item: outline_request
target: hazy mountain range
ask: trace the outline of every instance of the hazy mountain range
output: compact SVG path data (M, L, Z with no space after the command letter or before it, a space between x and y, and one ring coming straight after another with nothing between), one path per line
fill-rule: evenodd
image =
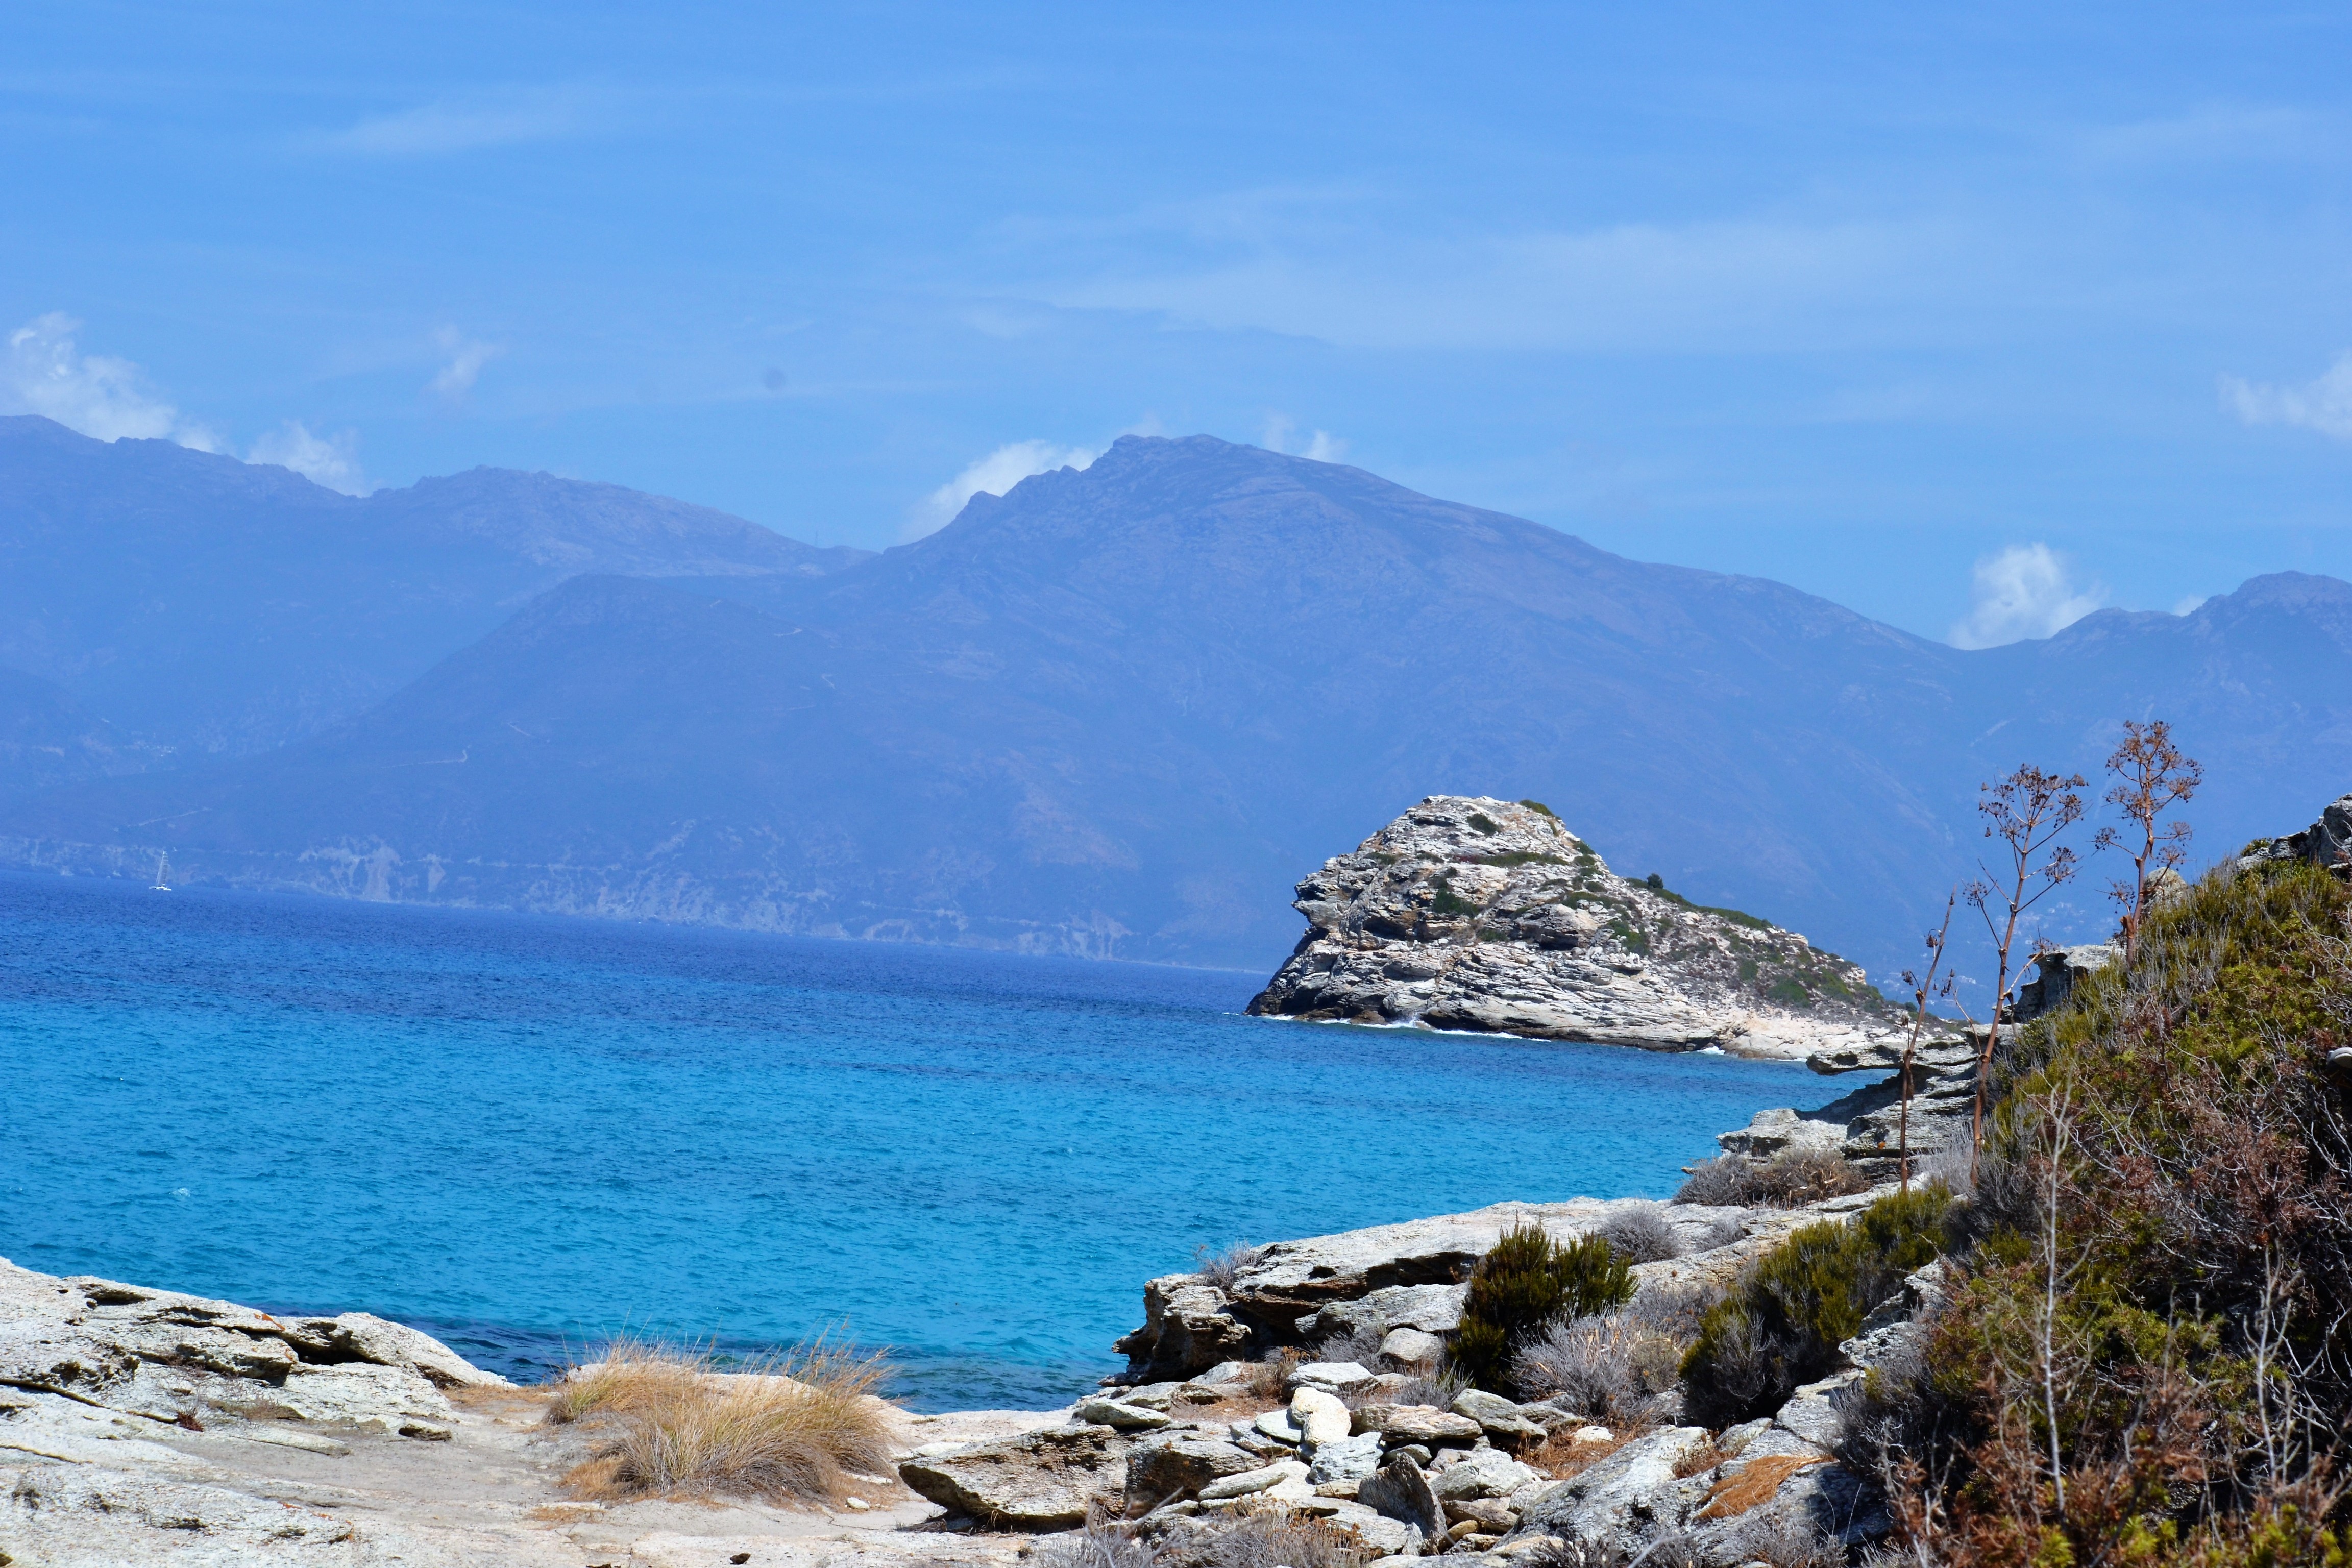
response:
M1087 470L1047 473L973 502L940 533L879 555L803 546L736 518L614 488L488 469L352 500L286 473L152 442L95 443L37 418L0 419L0 862L139 875L166 848L183 878L340 893L1270 968L1299 935L1290 883L1427 793L1544 799L1623 871L1654 871L1699 901L1753 909L1889 973L1977 850L1977 784L2024 759L2095 773L2125 717L2167 716L2213 781L2191 810L2204 853L2300 826L2352 782L2352 585L2299 574L2259 578L2184 616L2102 611L2051 639L1969 653L1912 637L1773 582L1626 561L1538 524L1422 497L1360 470L1202 438L1124 438ZM2105 921L2090 889L2050 913L2061 932Z

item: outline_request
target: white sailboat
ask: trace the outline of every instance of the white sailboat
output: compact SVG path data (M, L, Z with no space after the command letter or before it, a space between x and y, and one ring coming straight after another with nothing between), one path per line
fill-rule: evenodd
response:
M173 891L170 884L170 871L167 852L160 853L152 890L162 891Z

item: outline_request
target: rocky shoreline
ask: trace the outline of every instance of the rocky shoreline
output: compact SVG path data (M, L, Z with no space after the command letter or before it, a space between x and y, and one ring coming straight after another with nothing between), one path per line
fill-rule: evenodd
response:
M1118 1343L1130 1366L1097 1394L1054 1411L889 1414L897 1474L863 1476L842 1505L791 1507L739 1500L590 1502L565 1489L582 1439L544 1419L554 1389L514 1387L417 1331L362 1313L305 1320L99 1278L57 1278L0 1263L0 1556L10 1564L211 1563L816 1564L845 1562L1011 1563L1088 1520L1129 1520L1180 1560L1223 1521L1274 1510L1339 1532L1360 1560L1484 1552L1506 1563L1551 1542L1685 1537L1698 1561L1731 1568L1803 1539L1862 1541L1883 1528L1859 1480L1834 1458L1837 1391L1858 1379L1906 1310L1894 1302L1836 1377L1801 1390L1773 1418L1723 1431L1688 1423L1667 1396L1625 1431L1559 1398L1525 1405L1431 1383L1478 1259L1509 1226L1531 1223L1563 1239L1603 1232L1640 1215L1664 1220L1665 1254L1634 1268L1637 1306L1723 1285L1800 1225L1853 1215L1884 1185L1786 1207L1590 1199L1519 1204L1276 1244L1144 1287L1145 1323ZM1885 1160L1872 1109L1769 1113L1721 1140L1738 1157L1832 1152L1862 1172ZM1916 1129L1922 1149L1940 1142L1951 1121L1931 1110Z

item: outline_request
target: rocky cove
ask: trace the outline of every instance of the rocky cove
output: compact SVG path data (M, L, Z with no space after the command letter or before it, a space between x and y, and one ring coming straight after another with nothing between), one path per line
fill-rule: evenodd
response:
M871 1402L888 1450L798 1500L714 1490L600 1496L577 1479L596 1448L593 1428L552 1418L597 1360L547 1386L513 1387L417 1331L362 1313L290 1318L149 1287L0 1266L0 1548L10 1563L705 1563L1234 1562L1234 1531L1290 1529L1284 1560L1366 1563L1443 1553L1553 1566L1649 1558L1720 1567L1842 1562L1894 1527L1853 1445L1873 1373L1913 1359L1948 1285L1944 1265L1928 1259L1890 1279L1819 1372L1737 1418L1695 1405L1676 1373L1696 1317L1802 1231L1864 1226L1900 1197L1892 1086L1882 1079L1814 1110L1770 1110L1720 1136L1723 1158L1694 1168L1678 1198L1517 1203L1231 1251L1143 1285L1140 1325L1118 1342L1127 1371L1058 1409L913 1415ZM1730 938L1670 899L1600 885L1654 932L1637 967L1608 920L1524 943L1547 965L1552 1016L1615 1020L1626 1045L1800 1041L1819 1072L1883 1072L1902 1046L1885 1006L1788 933L1761 935L1787 969L1840 978L1818 1028L1793 998L1775 1016L1739 987L1787 977L1744 974ZM1625 1340L1580 1360L1571 1335L1519 1373L1558 1385L1498 1394L1448 1375L1484 1261L1527 1237L1623 1265L1624 1296L1589 1321ZM1908 1127L1915 1183L1962 1176L1976 1044L1954 1030L1926 1040ZM1321 920L1307 941L1464 945L1454 910L1438 909L1432 856L1416 880L1439 920L1370 930ZM2347 836L2324 832L2315 831L2253 848L2232 875L2323 858ZM1449 799L1416 809L1482 839L1502 837L1504 802ZM2032 993L2047 1007L2110 956L2054 952ZM1501 931L1513 885L1454 873L1444 883ZM1435 975L1379 975L1412 992L1383 1021L1467 982L1460 960ZM1540 860L1489 869L1580 864L1563 828ZM1579 978L1630 998L1615 1012L1570 989ZM715 1385L776 1380L713 1369ZM1757 1025L1700 1033L1704 1017ZM1673 1017L1680 1033L1622 1020Z

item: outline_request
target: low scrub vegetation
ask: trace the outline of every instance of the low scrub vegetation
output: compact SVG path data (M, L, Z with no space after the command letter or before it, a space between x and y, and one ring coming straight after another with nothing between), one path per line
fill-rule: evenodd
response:
M1641 1264L1681 1257L1684 1248L1679 1237L1659 1204L1643 1202L1630 1204L1595 1229L1595 1233L1606 1240L1618 1256L1630 1264Z
M598 1500L655 1496L740 1496L783 1501L831 1501L842 1497L848 1472L888 1473L890 1451L887 1405L873 1394L888 1370L881 1359L820 1342L805 1350L751 1362L722 1373L704 1352L617 1339L596 1363L573 1368L556 1392L545 1417L551 1425L578 1426L591 1436L592 1456L565 1478L574 1493Z
M1761 1162L1730 1152L1690 1167L1674 1202L1694 1205L1800 1207L1823 1199L1867 1191L1868 1180L1836 1151L1822 1149L1791 1149Z
M1876 1373L1848 1443L1850 1461L1875 1467L1888 1488L1905 1561L2009 1565L2184 1563L2213 1568L2347 1561L2347 1439L2352 1411L2352 1131L2328 1055L2352 1040L2352 892L2320 868L2289 862L2213 876L2169 900L2140 903L2128 963L2086 979L2067 1008L2019 1032L1996 1059L1986 1143L1969 1222L1974 1246L1958 1262L1949 1299L1916 1356Z
M1674 1386L1684 1348L1672 1331L1674 1325L1642 1309L1650 1304L1646 1300L1614 1312L1558 1320L1532 1337L1515 1353L1509 1378L1522 1399L1557 1398L1584 1415L1615 1427L1644 1425L1653 1413L1654 1400Z
M1864 1316L1892 1294L1906 1275L1933 1260L1946 1248L1953 1200L1946 1187L1926 1184L1880 1199L1847 1224L1832 1220L1804 1226L1751 1265L1727 1295L1706 1311L1681 1370L1690 1411L1717 1426L1769 1415L1798 1386L1823 1375L1839 1364L1839 1344L1859 1332Z
M1565 1244L1553 1239L1539 1225L1526 1222L1505 1233L1474 1269L1451 1355L1453 1368L1477 1387L1507 1391L1511 1357L1533 1335L1556 1320L1594 1316L1623 1305L1635 1293L1629 1265L1602 1236L1588 1236Z

